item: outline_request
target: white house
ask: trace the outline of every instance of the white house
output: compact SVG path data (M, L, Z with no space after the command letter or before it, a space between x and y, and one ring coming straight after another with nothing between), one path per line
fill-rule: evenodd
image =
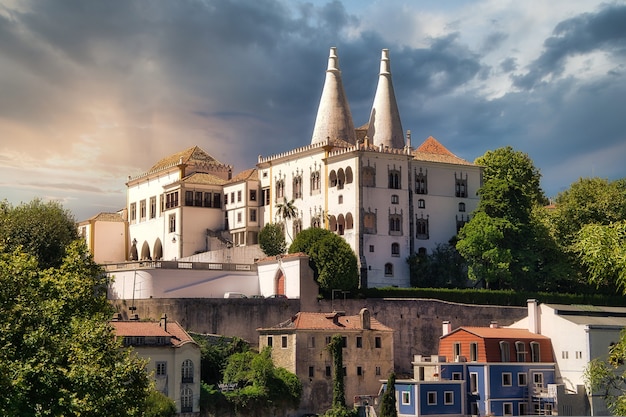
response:
M119 313L110 323L114 330L116 337L123 339L123 346L131 348L141 357L149 360L146 370L149 374L153 375L156 389L171 398L176 404L178 414L185 417L199 416L200 412L199 403L201 387L200 365L201 355L199 346L177 322L169 321L164 314L159 322L150 322L135 320L122 321Z

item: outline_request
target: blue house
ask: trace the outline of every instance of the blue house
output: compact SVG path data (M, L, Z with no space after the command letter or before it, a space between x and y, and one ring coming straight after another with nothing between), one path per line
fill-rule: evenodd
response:
M460 327L451 332L449 323L444 321L444 334L440 339L439 354L428 357L415 355L413 378L395 380L398 416L461 416L472 415L517 416L533 414L550 415L555 411L558 398L565 395L563 387L556 384L556 372L551 340L547 337L521 329L501 328L494 324L489 327Z

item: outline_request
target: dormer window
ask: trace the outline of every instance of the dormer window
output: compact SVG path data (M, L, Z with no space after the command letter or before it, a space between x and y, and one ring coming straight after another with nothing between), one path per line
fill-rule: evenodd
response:
M501 362L510 362L510 349L509 342L505 341L500 341L499 343L501 359Z

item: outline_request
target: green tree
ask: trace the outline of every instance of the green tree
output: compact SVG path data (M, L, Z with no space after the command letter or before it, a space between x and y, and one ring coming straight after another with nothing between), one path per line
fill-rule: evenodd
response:
M494 179L499 179L511 183L518 183L522 189L523 194L529 196L532 202L536 204L543 205L548 203L544 193L540 186L541 174L538 168L535 167L533 162L527 154L519 151L515 151L511 146L507 146L491 151L487 151L483 156L476 158L475 163L484 167L483 174L483 179L485 183L489 182Z
M510 146L487 152L475 162L484 166L484 183L478 191L480 202L472 218L460 231L457 246L458 252L468 261L468 276L479 283L484 283L486 287L496 289L537 290L546 275L546 260L551 254L535 247L538 243L547 242L549 237L543 234L546 230L536 226L537 219L533 214L534 208L547 202L539 185L540 173L526 154L513 150Z
M315 228L308 228L299 233L289 247L289 253L303 252L309 256L316 280L322 291L329 292L333 289L341 289L347 291L352 291L358 288L358 261L352 249L343 238L325 229Z
M112 310L106 299L106 277L92 259L83 241L75 241L64 249L66 256L58 268L41 269L37 259L31 255L17 250L10 252L0 250L0 314L3 318L0 331L0 414L27 416L55 415L108 416L141 416L150 388L144 362L121 347L108 323Z
M285 253L286 245L285 237L281 225L271 223L264 226L259 233L259 244L262 251L268 256L277 256Z
M467 266L465 261L456 248L454 241L447 244L438 244L431 254L414 254L408 257L407 261L409 265L411 286L415 287L430 288L464 288L467 284Z
M73 241L78 238L76 223L73 216L57 202L46 202L36 199L31 202L14 207L5 201L0 204L0 244L4 246L4 251L11 252L19 248L35 257L41 268L58 267L62 262L65 255L65 248Z
M381 399L380 410L380 417L397 417L396 399L395 380L396 380L394 372L389 376L386 387Z
M287 221L294 219L298 217L298 212L293 199L289 201L284 196L284 202L276 205L276 212L278 217L282 219L285 229L291 241L291 237L288 231Z
M268 347L258 354L252 351L248 351L231 355L224 372L224 383L236 384L237 388L225 394L228 401L232 403L238 413L253 415L262 415L267 412L278 413L297 408L302 392L302 386L297 376L287 370L275 367L271 358L271 348Z
M579 256L583 265L587 268L589 282L597 286L608 286L626 294L626 221L620 221L609 225L591 224L585 225L579 233L573 247Z
M174 401L165 395L158 391L152 390L148 396L146 402L145 411L142 417L174 417L177 413L176 405Z
M340 334L336 334L331 337L330 343L327 345L327 349L332 356L333 366L333 392L332 407L323 415L326 417L356 417L357 413L356 410L351 410L346 407L345 402L345 393L343 369L343 339Z

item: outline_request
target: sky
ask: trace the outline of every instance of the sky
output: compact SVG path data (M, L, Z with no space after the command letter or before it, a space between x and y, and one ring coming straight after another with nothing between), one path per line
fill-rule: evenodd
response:
M553 198L581 177L626 178L626 3L589 0L447 0L346 0L340 1L262 0L0 0L0 199L15 205L37 198L58 201L79 220L125 207L127 177L145 172L161 158L196 145L223 163L232 164L234 174L255 166L259 155L268 156L310 144L330 47L337 47L340 70L356 127L367 122L377 83L381 50L389 49L394 87L404 130L410 130L414 147L432 135L456 155L472 162L487 151L506 146L528 154L542 174L542 189Z

